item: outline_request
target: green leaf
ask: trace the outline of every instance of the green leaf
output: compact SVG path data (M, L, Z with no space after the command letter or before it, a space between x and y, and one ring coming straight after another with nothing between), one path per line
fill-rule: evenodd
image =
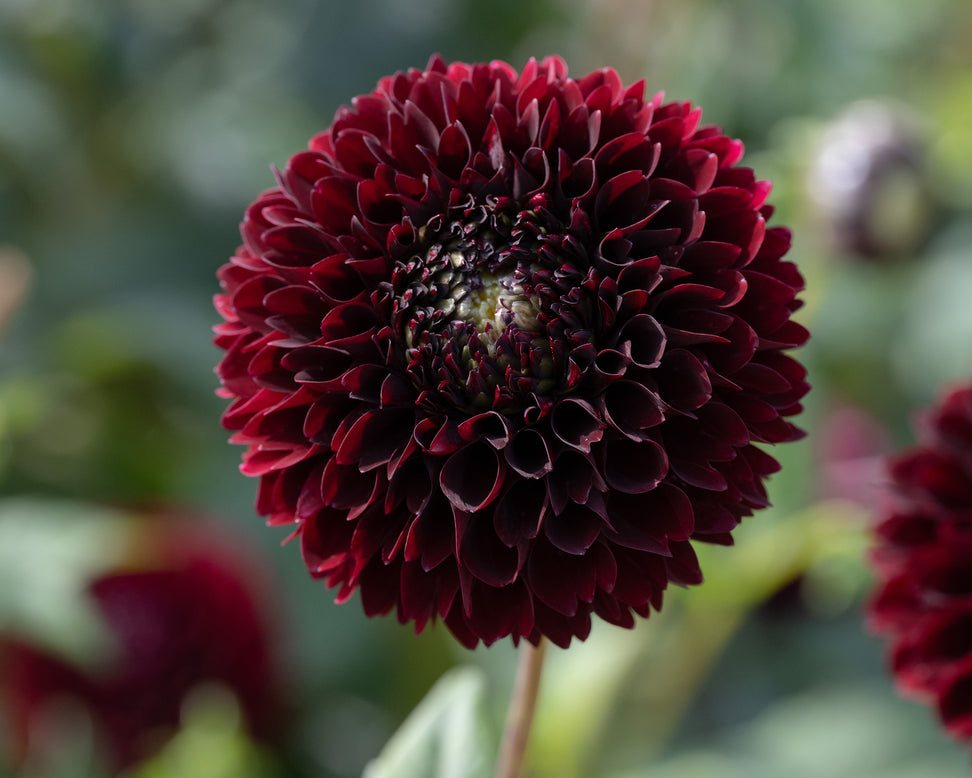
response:
M669 759L646 766L609 774L610 778L819 778L914 778L918 776L957 778L968 775L967 756L959 745L949 742L926 709L895 697L890 684L863 682L851 686L837 687L819 686L772 706L754 720L740 727L706 734L705 745L693 750L683 749Z
M443 676L409 716L375 760L366 767L362 778L487 778L492 775L496 745L485 704L485 678L480 668L460 667Z

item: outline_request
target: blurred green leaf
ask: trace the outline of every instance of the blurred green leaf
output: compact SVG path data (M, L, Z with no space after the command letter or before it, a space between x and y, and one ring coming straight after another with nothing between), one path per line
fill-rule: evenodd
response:
M447 673L413 711L376 759L367 766L362 778L487 778L492 775L496 747L485 705L485 680L481 669L462 666Z
M972 221L966 219L956 222L939 236L935 249L924 260L921 270L903 303L900 313L903 323L901 336L892 343L891 362L901 384L924 403L929 401L944 383L965 379L972 371L972 353L968 346L972 333L972 307L968 303L969 290L972 286L972 264L969 260L969 246L972 239Z
M943 74L943 78L935 85L934 116L933 131L935 136L932 148L942 194L957 205L968 207L972 200L972 135L967 131L972 119L972 70L966 68Z
M891 700L890 684L859 683L850 687L819 687L774 706L747 725L711 735L706 746L687 751L643 769L611 773L610 778L821 778L917 778L921 776L956 778L968 775L967 759L960 748L947 742L945 736L935 728L926 710L902 700Z

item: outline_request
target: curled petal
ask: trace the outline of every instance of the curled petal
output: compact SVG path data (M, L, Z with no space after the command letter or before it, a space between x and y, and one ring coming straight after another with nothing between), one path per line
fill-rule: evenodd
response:
M544 531L548 540L559 550L575 555L583 555L600 535L602 523L598 515L585 506L570 502L561 513L548 515L543 524Z
M629 495L618 493L611 495L609 506L612 528L606 531L615 543L624 547L664 555L670 555L670 542L676 540L688 540L694 528L694 515L691 503L682 489L663 485L646 494Z
M547 491L542 481L534 480L519 480L514 482L507 492L501 497L497 503L493 517L494 528L498 537L510 548L536 537L547 509Z
M505 460L514 471L526 478L538 478L552 470L553 464L547 440L544 435L536 430L528 428L520 431L515 435L504 451Z
M627 380L620 380L609 386L602 397L601 402L605 419L617 430L633 440L644 440L648 437L645 431L661 423L665 419L660 400L656 394L639 382Z
M551 419L551 427L557 438L565 444L584 452L589 452L592 444L600 440L603 435L604 424L594 408L586 401L575 398L569 398L560 402L554 409Z
M658 366L665 351L666 338L664 330L657 320L648 314L639 314L627 322L622 328L618 339L633 363L643 368L653 368Z
M659 376L660 392L662 399L671 406L683 411L694 411L708 402L712 396L712 385L705 367L696 356L684 349L676 349L667 353L664 359L665 365Z
M465 441L472 441L478 439L482 439L487 441L498 449L503 448L510 439L510 429L506 420L498 413L492 411L469 418L458 426L458 433Z
M481 510L498 496L502 487L505 468L496 451L487 444L477 442L469 445L449 457L439 475L439 484L444 494L457 509L471 513Z
M490 586L501 587L511 584L518 576L520 556L516 548L511 548L503 543L497 535L488 516L483 515L471 516L459 513L457 519L457 530L459 539L458 562L477 579Z
M622 439L609 442L604 447L604 461L603 470L605 480L610 487L624 494L638 494L651 491L663 480L668 471L668 458L660 445L651 439L638 442L627 439Z

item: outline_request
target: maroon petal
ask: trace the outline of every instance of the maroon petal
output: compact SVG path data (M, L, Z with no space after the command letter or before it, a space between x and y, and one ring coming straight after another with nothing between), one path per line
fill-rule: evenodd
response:
M619 334L619 342L633 363L644 368L653 368L658 366L665 351L666 337L661 324L653 317L647 314L639 314L625 323Z
M637 442L625 439L608 442L604 447L604 478L610 487L622 493L635 494L651 491L661 482L668 472L668 459L662 447L652 440Z
M547 441L543 435L536 430L528 428L520 431L515 435L504 451L505 460L514 471L526 478L538 478L551 470L553 465Z
M517 480L497 503L493 518L494 528L499 539L509 547L514 547L536 536L538 532L547 508L547 490L542 481L532 480Z
M520 564L520 555L516 548L511 548L502 542L493 528L493 523L488 516L482 515L470 516L458 512L456 518L459 541L458 562L477 579L492 587L503 587L513 582L517 576Z
M694 518L692 505L682 490L666 485L662 485L647 494L636 495L612 494L608 503L611 527L605 532L616 544L629 548L666 555L670 554L670 540L686 540L691 536L694 526Z
M598 515L585 506L570 502L561 513L548 515L542 524L547 538L556 548L569 554L583 555L600 535L602 523Z
M503 448L510 439L510 430L508 422L498 413L492 411L469 418L458 426L458 433L464 440L469 441L480 439L486 440L498 449Z
M478 442L469 445L449 457L439 474L439 482L444 494L457 509L471 513L481 510L498 496L502 487L505 467L494 449L486 444Z
M661 423L665 417L658 396L648 388L638 382L627 380L620 380L609 386L602 397L601 403L605 419L618 431L635 441L645 440L647 436L645 431Z
M597 582L597 574L594 565L583 557L574 556L560 551L544 539L539 539L531 550L528 565L528 575L531 589L540 601L556 612L565 616L575 616L581 602L590 602L593 598Z
M434 569L455 553L456 544L454 520L451 506L442 496L434 496L417 514L409 529L404 549L404 557L406 561L419 560L423 569L427 571Z
M414 414L412 410L391 410L377 411L372 414L364 414L357 420L344 437L336 454L338 465L356 464L362 472L387 464L397 452L402 450L409 442L413 428Z
M375 471L363 472L352 466L341 466L333 456L325 466L321 480L320 493L323 503L336 509L348 511L347 519L356 518L378 498L381 485Z
M659 376L660 393L664 401L675 408L685 411L692 411L701 407L712 398L712 385L706 370L697 357L682 348L667 352L664 359L664 364Z
M972 669L968 669L964 675L958 678L946 688L939 701L939 712L947 730L956 737L965 740L972 738Z
M557 438L565 444L584 452L589 452L592 443L599 441L603 435L603 429L604 425L597 412L588 402L580 399L569 398L560 402L554 409L551 419L551 427Z

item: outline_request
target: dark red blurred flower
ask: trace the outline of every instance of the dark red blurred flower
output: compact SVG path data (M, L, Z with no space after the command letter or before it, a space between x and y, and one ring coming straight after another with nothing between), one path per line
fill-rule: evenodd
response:
M893 460L890 468L897 495L877 527L877 544L873 557L879 583L869 613L874 628L891 636L891 665L901 690L936 705L946 729L955 737L972 743L972 386L952 390L924 420L919 446Z
M391 611L420 628L439 616L467 647L507 636L537 642L544 634L561 646L589 634L592 613L623 627L660 606L666 583L695 584L703 579L689 539L728 543L739 518L767 504L763 480L778 464L752 443L790 441L800 434L787 420L807 389L802 368L782 351L805 342L806 330L790 320L803 279L783 257L791 241L786 228L766 229L768 184L737 164L744 148L715 127L699 128L700 110L643 96L643 82L626 88L612 69L571 80L561 59L531 60L520 74L504 62L470 65L432 59L428 68L383 78L373 93L355 98L246 212L239 252L220 272L218 345L227 352L217 370L230 406L223 422L247 448L242 471L261 479L256 508L274 524L295 524L309 571L339 589L339 602L359 591L367 615Z
M0 641L0 687L15 764L45 745L35 740L54 704L66 699L80 703L93 720L95 736L112 769L121 769L149 757L177 730L185 696L202 683L215 682L223 685L237 697L248 733L257 738L270 741L279 735L281 703L263 597L267 591L257 566L230 541L178 524L169 531L150 531L138 539L145 545L134 567L98 577L90 583L89 593L107 629L112 653L95 667L77 667L35 645L8 637Z

